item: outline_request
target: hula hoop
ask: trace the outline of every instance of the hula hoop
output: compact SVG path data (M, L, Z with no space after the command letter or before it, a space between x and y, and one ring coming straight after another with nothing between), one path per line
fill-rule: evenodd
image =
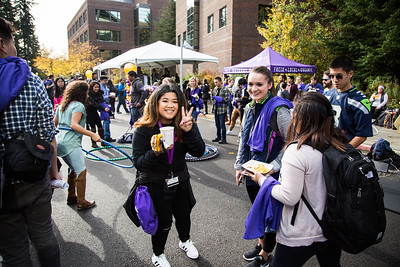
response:
M107 163L111 164L118 167L126 168L130 168L134 167L134 162L132 157L127 154L127 153L110 143L102 139L101 141L106 144L107 144L106 148L113 148L115 149L122 154L128 159L130 160L132 164L130 166L119 164L111 161L114 160L114 161L117 159L105 159L98 156L90 152L93 150L88 151L82 147L82 152L83 150L86 154L87 157L88 153L90 155L97 159L99 161L103 161ZM73 131L71 128L67 127L58 127L58 129L63 130ZM118 160L121 160L121 158L118 158ZM89 158L87 159L91 159L93 158Z
M191 155L188 152L185 156L185 160L191 162L200 161L214 158L218 156L219 154L218 149L215 147L208 145L206 145L205 152L201 157L195 157Z
M112 148L111 146L101 146L103 147L95 148L94 148L88 151L90 153L94 151L99 150L105 149ZM110 161L116 161L128 159L128 158L126 155L125 157L115 158L107 159ZM94 157L90 157L91 154L86 153L86 158L91 160L100 161L100 159ZM133 148L130 146L125 146L119 145L114 147L121 148Z

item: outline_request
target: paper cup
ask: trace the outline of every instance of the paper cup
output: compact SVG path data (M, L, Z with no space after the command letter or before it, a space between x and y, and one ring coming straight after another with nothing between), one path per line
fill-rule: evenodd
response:
M169 146L173 144L174 138L174 127L170 126L165 126L167 127L162 127L161 126L160 131L162 135L163 142L164 148L168 148Z

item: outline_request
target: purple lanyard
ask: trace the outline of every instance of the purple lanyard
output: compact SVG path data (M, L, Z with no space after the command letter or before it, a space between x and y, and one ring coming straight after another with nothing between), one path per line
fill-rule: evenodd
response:
M171 150L167 150L166 152L167 152L168 161L169 165L171 165L173 160L174 150L174 138L173 140L173 146ZM160 121L158 123L160 129L162 126L162 125Z

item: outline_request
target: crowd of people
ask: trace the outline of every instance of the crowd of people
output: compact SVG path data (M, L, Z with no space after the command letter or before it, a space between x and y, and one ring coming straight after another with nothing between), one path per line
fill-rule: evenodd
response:
M130 123L135 129L132 143L137 182L147 186L158 217L158 230L151 238L153 253L151 260L158 267L170 266L164 251L168 236L174 218L179 237L178 245L191 260L199 258L199 252L190 238L192 208L196 203L185 158L186 153L199 157L205 152L205 145L196 122L199 116L208 115L210 100L215 121L216 137L211 141L227 145L227 135L232 134L238 118L240 126L238 151L234 165L236 184L244 183L251 203L255 202L258 195L267 193L259 190L265 182L273 188L268 196L281 202L284 205L279 226L267 229L258 238L256 246L242 255L250 263L246 266L301 266L315 254L321 266L340 266L341 251L325 238L321 228L304 206L300 206L297 214L299 223L291 225L290 220L294 205L299 202L302 192L309 199L319 217L323 215L326 192L322 170L322 154L317 148L332 143L339 149L343 149L345 142L357 147L372 135L372 119L385 109L387 98L382 85L370 99L372 111L367 98L350 82L354 72L353 60L347 56L339 56L332 61L322 78L322 86L314 75L306 86L301 76L280 75L278 85L274 85L273 75L266 66L254 67L246 77L229 78L214 77L215 88L210 88L207 78L202 81L191 76L183 93L172 78L165 76L159 86L147 88L134 70L127 72L127 79L120 79L116 88L108 77L95 74L87 81L73 81L66 84L64 79L50 75L44 83L28 69L26 62L17 57L13 38L14 28L0 17L0 69L0 83L6 97L1 100L0 151L1 157L10 153L8 143L26 131L48 142L54 151L47 173L36 183L27 182L25 176L4 176L1 160L0 235L0 252L4 266L32 266L28 238L35 247L42 266L60 266L60 249L52 227L51 212L51 180L61 180L57 167L57 155L68 165L68 190L67 205L77 205L78 210L91 209L96 203L85 199L87 169L82 150L82 135L90 136L93 148L103 140L112 142L110 123L122 106L125 112L130 114ZM245 171L241 168L250 159L272 164L272 168L267 174ZM158 138L162 127L172 127L175 134L171 145L165 147Z

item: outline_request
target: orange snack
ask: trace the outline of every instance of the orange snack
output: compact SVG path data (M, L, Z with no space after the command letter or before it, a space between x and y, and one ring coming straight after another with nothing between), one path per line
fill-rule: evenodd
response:
M161 147L162 141L161 142L162 134L157 134L156 142L157 152L161 151Z

